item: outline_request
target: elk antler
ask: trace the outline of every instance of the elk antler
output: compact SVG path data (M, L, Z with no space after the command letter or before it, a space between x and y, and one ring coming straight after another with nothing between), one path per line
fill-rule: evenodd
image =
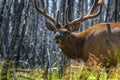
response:
M47 13L46 14L45 7L44 0L41 0L41 2L42 8L40 9L39 7L38 9L37 2L38 1L34 0L35 7L38 12L39 12L48 19L55 25L56 25L57 28L60 28L60 25L58 20L59 16L59 11L58 11L56 19L52 17ZM48 25L52 26L52 24L47 22L46 25L47 25L50 26Z
M94 2L90 10L89 10L89 12L87 13L87 15L84 16L83 15L82 16L70 22L69 22L66 20L67 21L66 24L67 26L69 26L70 29L72 31L78 30L79 27L81 22L84 22L86 20L91 18L94 18L97 17L101 12L102 11L102 3L103 3L103 0L94 0ZM96 8L100 6L100 9L98 10L98 12L93 14L94 11L95 11ZM66 13L67 14L67 12ZM68 10L67 10L68 11ZM68 16L68 15L67 15ZM67 19L67 18L66 19Z

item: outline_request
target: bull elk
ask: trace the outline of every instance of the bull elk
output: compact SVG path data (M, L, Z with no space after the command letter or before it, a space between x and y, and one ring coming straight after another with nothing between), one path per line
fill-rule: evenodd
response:
M47 28L52 31L53 31L55 36L54 35L54 40L58 45L61 49L64 54L69 58L72 59L76 59L80 58L84 60L86 62L88 59L90 54L92 54L96 56L99 59L104 62L106 61L106 57L110 54L108 52L112 53L111 56L114 56L115 52L113 47L119 48L117 49L120 50L120 22L118 22L102 23L96 24L81 32L76 32L78 29L81 23L85 21L86 20L97 17L101 12L102 8L102 5L103 1L101 0L94 0L94 2L88 13L84 16L83 15L80 17L71 21L68 20L68 8L66 8L65 14L65 18L66 24L62 26L61 25L59 22L59 10L57 13L56 18L51 17L48 13L46 13L44 4L44 0L41 0L42 9L38 7L37 4L36 0L34 0L35 7L38 12L39 12L53 23L47 22L45 23ZM111 57L111 61L113 61L113 57ZM97 12L94 10L98 9L98 11Z

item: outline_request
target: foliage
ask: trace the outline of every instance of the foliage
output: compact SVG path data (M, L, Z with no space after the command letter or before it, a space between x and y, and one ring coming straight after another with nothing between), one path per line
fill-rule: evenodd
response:
M80 65L76 65L68 67L67 67L65 71L65 75L63 76L63 80L119 80L120 78L120 67L114 68L116 67L112 67L108 69L104 68L100 68L96 69L95 67L89 67L82 65L84 64L78 64Z
M39 66L38 65L34 68L23 69L19 68L14 68L14 64L10 61L7 61L11 63L8 63L4 61L0 61L0 80L2 76L1 75L3 70L2 70L5 65L5 63L8 64L12 63L11 64L13 65L9 66L10 67L6 70L8 70L7 73L8 71L7 76L6 74L8 80L120 80L120 51L116 48L114 47L115 56L113 57L115 57L117 61L117 65L115 67L115 65L108 68L106 68L101 64L103 63L99 61L94 55L90 54L89 59L87 63L82 62L82 61L80 62L72 60L70 61L72 62L68 62L66 67L65 68L62 72L64 73L60 74L59 71L59 67L58 69L57 65L53 67L47 69L47 71L46 71ZM108 56L109 60L111 56ZM110 55L112 54L110 53L109 53ZM61 75L63 76L60 76Z
M35 69L9 69L7 76L8 80L46 80L44 79L51 80L120 80L120 68L118 64L116 67L114 67L106 68L99 66L101 65L96 65L90 66L92 65L86 65L85 63L81 63L74 61L73 61L69 64L68 65L64 70L61 78L62 79L60 79L58 71L58 68L56 67L49 69L48 70L47 76L45 77L44 78L45 72L46 71L42 70L38 65ZM1 61L0 64L0 73L1 75L2 64L3 66L3 61Z

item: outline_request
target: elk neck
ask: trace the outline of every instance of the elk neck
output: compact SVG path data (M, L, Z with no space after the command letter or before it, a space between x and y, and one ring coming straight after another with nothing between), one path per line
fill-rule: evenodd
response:
M62 50L65 55L69 57L67 58L77 59L82 57L83 50L84 42L85 38L84 40L84 35L82 35L78 32L73 32L66 38L68 39L64 39L66 40L62 42L64 43L59 46Z

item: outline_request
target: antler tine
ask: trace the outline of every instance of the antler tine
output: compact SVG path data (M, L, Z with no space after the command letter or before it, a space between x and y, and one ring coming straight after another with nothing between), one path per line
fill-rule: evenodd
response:
M45 5L44 0L41 0L42 5L41 3L43 9L45 10Z
M70 24L69 23L68 16L68 11L69 7L67 6L65 13L65 17L66 25Z
M57 28L60 28L59 19L59 13L60 11L58 9L56 17L56 23L55 24Z
M97 17L101 12L102 10L102 6L103 0L94 0L94 2L92 6L87 15L83 16L80 17L74 20L69 23L70 26L76 26L73 28L79 28L80 25L79 24L84 21L88 19ZM97 13L94 13L93 15L93 13L97 7L99 7L100 5L100 8ZM75 30L77 29L72 29Z
M51 17L48 13L46 13L45 9L44 0L41 0L42 8L43 9L38 8L36 0L34 0L35 7L38 12L39 12L47 18L52 22L55 24L56 24L56 22L55 18Z
M102 5L101 5L103 1L101 0L97 1L99 0L94 0L94 2L90 10L87 15L83 17L85 20L87 19L96 17L101 13L102 9ZM99 5L100 7L100 8L98 12L96 14L92 14Z
M59 10L57 11L56 20L56 25L60 24L59 23Z
M85 16L84 16L82 20L84 21L88 19L97 17L101 12L102 11L102 7L101 5L99 11L95 14L91 15L93 14L88 14Z

